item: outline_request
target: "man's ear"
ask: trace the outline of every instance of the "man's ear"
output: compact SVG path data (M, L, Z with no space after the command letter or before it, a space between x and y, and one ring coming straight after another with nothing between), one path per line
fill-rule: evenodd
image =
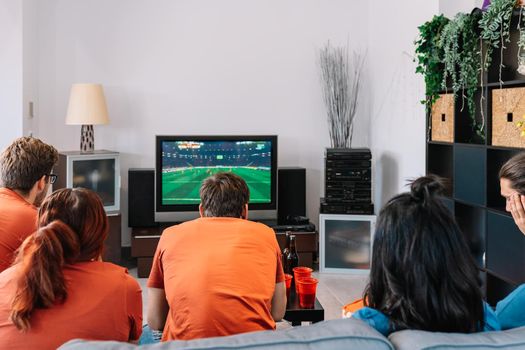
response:
M199 203L199 213L201 218L204 217L204 210L201 203L200 205Z
M247 220L248 218L248 204L245 204L241 215L241 218Z
M45 188L47 184L47 177L48 176L44 175L36 182L37 189L39 192L45 189Z

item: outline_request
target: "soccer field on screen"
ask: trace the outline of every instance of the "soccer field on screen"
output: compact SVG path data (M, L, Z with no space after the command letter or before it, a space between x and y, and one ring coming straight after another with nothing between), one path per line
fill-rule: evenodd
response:
M208 177L218 172L231 172L243 178L246 182L250 191L250 203L270 203L271 185L271 173L270 169L249 167L191 167L187 168L180 168L168 171L163 171L162 176L162 202L164 205L183 204L196 204L200 203L199 190L203 180Z

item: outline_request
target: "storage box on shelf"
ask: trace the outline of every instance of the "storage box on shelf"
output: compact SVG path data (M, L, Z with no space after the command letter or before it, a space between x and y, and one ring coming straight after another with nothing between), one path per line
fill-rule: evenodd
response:
M496 146L515 147L525 147L525 138L520 135L516 122L520 121L524 121L525 111L525 87L516 87L514 88L494 88L492 91L492 140L492 145Z
M437 101L433 104L431 114L431 141L449 142L452 143L454 140L454 94L441 94Z

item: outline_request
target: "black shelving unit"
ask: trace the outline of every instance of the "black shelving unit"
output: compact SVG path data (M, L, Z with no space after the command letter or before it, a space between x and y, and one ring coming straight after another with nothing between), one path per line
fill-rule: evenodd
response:
M510 214L505 211L505 199L501 197L498 174L501 167L507 160L525 149L491 146L492 132L492 90L500 88L498 66L500 59L500 50L495 50L490 68L483 78L483 84L476 93L476 109L475 118L477 122L485 121L484 139L474 132L467 108L463 105L460 95L455 103L454 120L454 139L452 143L432 141L428 128L425 132L427 136L426 149L426 172L436 174L449 180L445 201L449 209L453 212L469 246L470 252L480 268L485 294L488 302L493 306L520 284L525 283L525 236L519 231ZM503 88L518 87L525 87L525 77L517 73L517 45L518 33L515 25L511 25L511 41L503 52L503 62L505 66L502 72ZM430 127L430 115L427 115L427 128ZM485 98L484 104L480 104L481 93Z

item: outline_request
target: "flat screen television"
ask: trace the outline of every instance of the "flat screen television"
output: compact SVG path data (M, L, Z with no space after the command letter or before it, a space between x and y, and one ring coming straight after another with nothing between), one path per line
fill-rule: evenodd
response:
M246 181L250 191L249 210L249 219L276 219L276 209L277 136L156 136L155 203L156 203L155 220L161 222L172 222L188 220L198 217L198 206L200 202L199 190L203 180L213 174L219 172L232 172L240 176Z

